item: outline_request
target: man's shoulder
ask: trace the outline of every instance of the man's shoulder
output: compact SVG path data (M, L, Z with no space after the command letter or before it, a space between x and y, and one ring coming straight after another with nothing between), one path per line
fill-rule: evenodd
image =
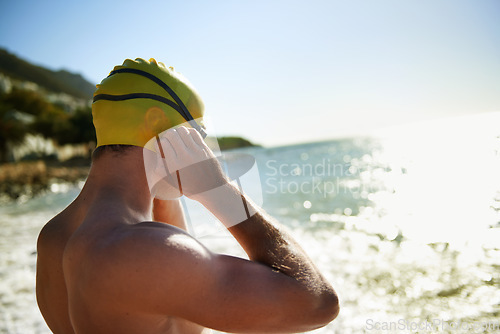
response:
M107 296L108 302L126 308L138 307L146 309L150 309L149 301L156 301L154 293L169 295L182 281L193 279L189 273L194 263L206 260L207 266L211 257L211 253L192 237L181 229L161 223L149 222L144 222L116 230L108 235L103 235L100 240L92 242L86 252L78 252L83 255L74 269L79 274L79 289L96 300L100 300L101 296ZM146 304L137 305L142 302Z
M117 241L118 245L132 243L141 248L159 248L163 251L176 249L180 245L200 245L200 243L193 237L185 231L175 226L169 224L151 221L147 221L125 227L119 232L120 236Z
M38 236L37 245L38 250L48 248L53 249L55 248L61 250L64 248L67 241L70 237L72 233L73 228L69 224L65 224L64 219L60 213L45 224L40 231Z
M95 240L91 250L88 254L93 260L105 265L112 263L115 268L127 271L137 269L137 267L150 266L151 269L159 264L163 265L167 264L171 266L184 265L184 260L194 255L198 256L202 254L209 256L210 252L200 243L194 238L183 230L171 225L157 222L143 222L133 225L120 227L102 235L102 236Z

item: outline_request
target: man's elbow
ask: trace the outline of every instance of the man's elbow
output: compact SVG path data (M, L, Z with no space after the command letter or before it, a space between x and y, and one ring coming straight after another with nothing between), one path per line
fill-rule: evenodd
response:
M339 301L335 291L328 291L309 299L308 302L302 304L301 308L300 316L295 315L295 317L284 322L280 321L281 324L285 323L291 326L288 330L295 332L305 332L314 330L325 326L334 320L339 313Z
M310 321L308 330L312 330L323 327L331 322L338 316L340 308L339 305L339 300L337 294L333 290L331 291L325 292L318 296L314 307L310 309L309 316L309 321Z
M316 312L317 320L319 322L320 328L326 325L335 319L338 315L340 310L339 301L337 294L333 290L325 293L321 296L321 300L319 304Z

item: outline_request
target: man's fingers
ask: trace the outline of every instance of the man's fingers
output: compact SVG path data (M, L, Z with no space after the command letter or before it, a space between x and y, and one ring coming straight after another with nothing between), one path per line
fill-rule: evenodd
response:
M183 141L186 146L191 150L193 150L197 151L200 149L199 144L196 143L193 137L193 133L188 128L184 127L180 127L176 129L176 130L178 134Z
M176 164L177 158L177 154L171 142L166 138L162 138L156 137L159 138L158 145L160 146L160 150L158 152L161 156L162 164L163 166L167 165L167 170L170 174L171 173L175 172L180 167Z
M176 157L177 155L170 142L164 137L162 137L156 136L155 145L155 151L163 158L168 157L166 156Z
M206 144L199 132L197 131L193 128L189 128L188 131L190 132L191 136L195 143L201 147L205 147L206 145Z
M209 158L215 157L214 153L213 152L202 137L201 135L196 129L192 128L187 128L190 133L194 141L205 154L206 157Z
M174 150L176 154L176 156L181 156L187 150L187 146L181 138L179 134L176 130L177 129L170 129L165 132L162 136L163 137L169 141ZM164 157L168 158L168 155Z
M196 130L191 128L182 127L174 129L170 129L162 133L160 137L162 151L158 150L158 153L163 153L163 157L167 161L168 169L170 172L181 169L192 164L205 160L214 156L213 154Z

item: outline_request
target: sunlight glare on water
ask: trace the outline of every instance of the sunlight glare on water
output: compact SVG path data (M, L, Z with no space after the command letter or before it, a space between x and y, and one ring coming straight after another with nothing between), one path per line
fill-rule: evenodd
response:
M497 137L500 132L496 127L500 122L500 117L496 116L484 123L481 116L457 118L410 126L396 131L385 138L383 144L384 150L378 159L392 163L391 172L384 174L383 181L394 194L379 194L376 201L377 205L384 208L389 213L384 219L403 229L405 236L424 242L444 241L462 245L471 239L483 238L488 228L496 222L497 215L491 208L496 193L500 186L500 166L498 152L499 141ZM420 131L425 127L425 133Z
M273 148L251 148L243 151L255 156L262 185L263 208L288 228L327 279L332 283L341 298L341 313L334 322L314 332L320 334L369 332L371 322L406 321L459 321L470 324L482 322L497 323L500 312L500 189L499 175L500 145L499 113L416 124L381 131L375 138L354 138ZM51 193L18 203L9 203L0 207L0 226L2 230L0 241L0 333L50 333L37 309L34 293L36 237L45 222L71 202L80 188L54 184ZM199 203L183 199L193 235L215 252L245 257L243 250L222 226ZM467 330L442 330L443 333L467 333Z

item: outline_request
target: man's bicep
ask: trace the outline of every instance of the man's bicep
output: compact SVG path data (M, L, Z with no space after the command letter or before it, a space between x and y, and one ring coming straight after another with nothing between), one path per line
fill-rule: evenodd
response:
M182 205L179 199L167 200L154 199L153 204L153 219L158 222L167 223L187 231L187 226L184 214Z
M176 284L168 288L173 289L168 302L169 314L175 315L197 323L203 326L229 332L252 332L265 331L280 332L305 331L314 328L315 324L308 323L310 316L306 310L311 309L309 295L295 279L275 271L264 265L243 259L225 255L211 254L208 258L196 257L192 250L187 252L184 263L177 262Z

